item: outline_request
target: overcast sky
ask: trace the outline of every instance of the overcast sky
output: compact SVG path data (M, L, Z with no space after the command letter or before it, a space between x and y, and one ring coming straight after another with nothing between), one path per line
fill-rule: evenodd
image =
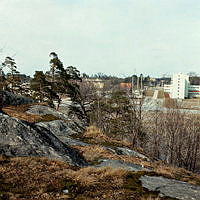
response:
M14 56L21 72L32 75L37 70L47 71L49 68L49 54L52 50L56 52L65 66L73 65L83 72L91 74L101 72L112 75L125 76L142 73L146 75L159 76L179 72L186 73L192 71L200 73L200 0L0 0L0 46L3 50L0 55L1 60L6 56Z

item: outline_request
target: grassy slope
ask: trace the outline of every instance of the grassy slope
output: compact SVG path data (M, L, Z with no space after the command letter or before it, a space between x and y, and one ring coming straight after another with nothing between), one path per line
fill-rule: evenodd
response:
M40 200L44 199L48 200L67 199L75 199L79 200L84 199L86 200L93 199L119 200L132 199L138 200L143 199L154 199L158 197L157 193L152 193L141 187L139 179L140 175L149 174L148 172L129 173L121 169L103 168L98 169L89 167L81 169L76 168L62 162L53 160L49 160L45 158L14 158L10 159L1 157L0 164L1 162L0 175L0 199L22 199L26 200L29 199ZM69 190L69 194L64 194L63 189Z
M199 174L195 174L182 168L178 168L171 166L167 165L161 161L154 161L152 158L152 161L148 161L144 159L136 157L124 155L117 155L112 153L103 147L102 144L104 145L113 146L120 146L127 147L131 149L131 144L108 137L101 133L98 129L93 126L89 127L88 127L84 134L83 134L81 139L86 141L92 145L90 146L78 146L72 147L79 150L88 162L93 163L94 163L99 159L104 159L102 158L117 160L121 160L123 161L141 165L152 170L156 173L168 178L171 178L197 185L200 185L200 176ZM132 149L138 151L136 152L144 153L141 149Z
M169 178L173 178L191 183L200 185L200 176L179 168L175 168L168 166L161 162L148 162L139 158L119 155L114 155L105 149L102 145L115 146L122 146L130 148L130 144L106 136L94 127L90 127L81 137L82 140L91 143L93 146L85 147L75 147L83 154L87 161L93 163L100 158L105 158L122 160L133 163L141 164L154 170L151 172L140 172L134 173L127 172L121 169L103 168L98 169L89 167L81 169L71 166L66 163L60 161L50 160L46 158L35 158L31 157L27 158L12 158L0 157L0 200L15 199L49 200L66 199L88 200L92 199L101 200L123 200L128 199L143 200L164 199L158 197L157 193L152 193L141 187L139 179L143 174L156 175L161 175ZM41 116L31 115L26 114L25 111L29 108L30 105L4 108L4 111L11 116L14 116L32 123L44 120ZM53 120L52 115L50 118L46 117L46 121ZM63 190L67 189L69 193L65 194Z

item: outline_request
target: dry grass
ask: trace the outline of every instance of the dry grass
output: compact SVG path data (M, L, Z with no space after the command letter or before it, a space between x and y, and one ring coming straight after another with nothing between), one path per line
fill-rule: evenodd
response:
M99 158L103 157L105 158L110 156L111 155L110 152L103 147L98 145L93 145L89 146L72 146L80 151L79 152L83 155L86 160L86 161L91 162Z
M0 182L0 191L5 190L7 194L11 193L14 199L27 199L30 195L34 199L53 199L56 194L60 192L60 188L64 188L63 177L63 173L56 173L68 169L72 169L74 168L65 163L58 161L49 160L45 158L15 158L7 160L8 159L1 158L2 161L0 169L0 176L8 185L4 184ZM41 197L45 194L46 198ZM11 198L9 194L9 199Z
M200 99L194 98L196 99L184 99L181 103L180 105L182 109L200 110ZM165 98L164 107L171 108L175 107L177 106L176 102L172 99L168 97L169 98Z
M46 158L35 158L31 157L27 158L14 158L0 157L0 199L9 200L7 199L19 200L17 199L26 200L59 200L63 199L88 200L129 200L133 199L138 200L161 200L156 193L152 193L141 187L140 181L139 180L140 176L147 174L149 172L139 172L131 173L121 169L114 169L109 167L101 168L95 168L89 167L80 169L60 161L50 160ZM63 191L65 188L70 192L64 195Z
M184 99L182 103L182 107L186 109L190 109L199 110L200 109L199 105L200 107L200 99L196 98L197 99Z
M158 173L163 174L173 177L175 173L176 174L179 173L180 174L185 173L186 170L179 168L181 169L172 167L164 166L159 166L154 170Z
M149 97L153 97L154 91L152 90L145 90L145 96Z
M68 173L68 178L75 180L75 181L80 183L83 186L100 185L103 183L104 183L104 187L109 187L109 185L112 185L116 187L121 186L122 186L124 177L127 173L125 170L121 169L115 169L110 167L96 168L90 167L86 167L88 168L83 168L78 171L73 171L72 173Z
M83 135L84 138L91 139L89 140L93 143L99 144L98 143L108 144L113 145L111 144L116 145L125 146L130 147L131 145L132 144L126 141L119 140L109 137L101 132L101 130L100 130L95 126L89 126L86 130Z
M164 97L164 91L160 90L158 92L158 97L159 99L163 99Z
M154 197L150 196L148 197L143 197L139 200L161 200L161 198L159 197Z
M104 158L116 160L121 160L123 161L132 163L137 164L143 165L145 167L152 167L152 166L151 162L144 161L143 159L131 156L122 155L118 155L114 154L102 146L98 145L93 145L89 146L72 146L80 151L79 152L83 155L87 162L92 162L92 163L101 158Z
M182 168L176 168L171 166L167 166L167 165L160 161L150 162L144 161L143 159L135 157L123 155L118 155L114 154L105 148L101 146L97 145L93 145L89 146L76 146L75 148L79 150L82 155L84 156L87 161L92 163L96 163L98 159L104 158L106 159L121 160L125 162L142 165L147 168L150 168L155 172L166 177L175 179L197 185L200 185L200 175L190 172Z
M127 172L121 169L113 169L108 167L104 168L93 168L91 167L80 169L71 166L61 161L49 160L46 158L15 158L9 159L5 157L0 157L0 161L1 165L0 170L0 200L3 192L3 199L32 199L36 200L49 199L55 200L64 198L65 199L71 198L76 199L77 195L85 197L82 199L90 199L85 196L91 197L95 197L91 199L102 199L115 195L120 193L123 194L123 181L127 173ZM66 188L72 192L66 196L62 191ZM120 187L121 191L117 191Z
M154 170L156 173L161 174L164 176L175 179L182 181L187 182L191 184L198 185L200 185L200 175L198 174L193 173L182 168L178 168L170 166L158 165L160 166L155 167Z
M3 110L5 113L12 117L15 117L21 120L27 121L27 122L31 123L35 123L43 121L50 121L58 119L58 118L52 115L41 115L29 114L25 112L30 108L30 107L34 105L38 105L39 104L25 104L27 105L12 106L4 107ZM44 105L45 104L41 104L39 105Z
M3 111L10 116L15 117L19 119L27 121L31 123L32 123L42 118L41 117L40 115L35 115L26 113L26 112L32 105L36 105L34 104L24 104L26 105L12 106L8 106L3 108Z
M87 138L96 138L98 140L106 140L110 139L109 137L102 133L100 129L99 129L95 126L92 125L92 126L87 127L85 132L84 132L83 136Z
M61 161L49 160L46 158L17 158L9 159L1 157L0 161L2 165L0 169L1 176L9 182L15 185L16 183L19 187L17 192L20 194L23 188L23 193L30 193L30 195L40 196L41 194L46 193L53 196L55 192L59 193L60 188L63 188L63 179L72 180L84 186L92 186L102 184L103 181L105 186L112 184L118 186L122 185L124 176L126 175L126 171L119 169L113 169L108 167L104 168L95 168L89 167L78 170L78 168L73 167Z
M95 145L87 146L76 146L75 148L79 150L88 162L95 163L96 163L98 159L104 158L106 159L121 160L126 162L130 162L130 163L142 165L147 168L150 168L155 172L166 177L175 179L187 182L192 184L199 185L200 185L200 175L195 174L186 170L182 168L177 168L170 166L168 166L164 163L160 161L148 162L140 158L134 157L133 156L119 155L114 154L102 146L97 144L93 144ZM88 128L84 134L84 137L92 138L93 140L100 141L106 141L113 142L117 143L111 137L111 139L107 136L101 133L95 126L92 126Z

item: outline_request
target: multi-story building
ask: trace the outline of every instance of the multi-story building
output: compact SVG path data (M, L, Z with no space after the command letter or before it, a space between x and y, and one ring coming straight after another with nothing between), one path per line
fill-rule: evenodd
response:
M193 98L200 97L200 85L191 85L189 80L189 76L187 75L182 74L178 73L180 74L175 74L172 76L171 83L170 85L164 85L164 92L169 93L170 97L174 99L178 99Z
M188 94L189 98L199 98L200 96L200 85L189 85L188 90Z
M105 80L98 78L87 78L82 80L84 80L84 81L88 83L93 85L95 88L99 89L103 89L105 85Z
M189 81L189 77L188 75L180 74L175 74L172 76L171 89L171 98L176 99L183 99L188 97L188 89Z

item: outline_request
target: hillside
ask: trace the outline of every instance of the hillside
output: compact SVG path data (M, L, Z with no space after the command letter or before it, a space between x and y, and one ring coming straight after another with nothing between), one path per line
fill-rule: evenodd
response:
M157 199L171 199L196 200L200 199L200 176L181 168L175 168L167 165L161 161L157 161L147 155L140 149L133 149L130 144L107 136L102 133L94 126L86 128L84 123L73 117L50 108L44 105L34 104L10 106L3 109L7 115L0 115L1 124L0 129L0 151L1 155L0 164L0 199L30 199L34 200L39 199L96 199L122 200L127 199L146 200Z

